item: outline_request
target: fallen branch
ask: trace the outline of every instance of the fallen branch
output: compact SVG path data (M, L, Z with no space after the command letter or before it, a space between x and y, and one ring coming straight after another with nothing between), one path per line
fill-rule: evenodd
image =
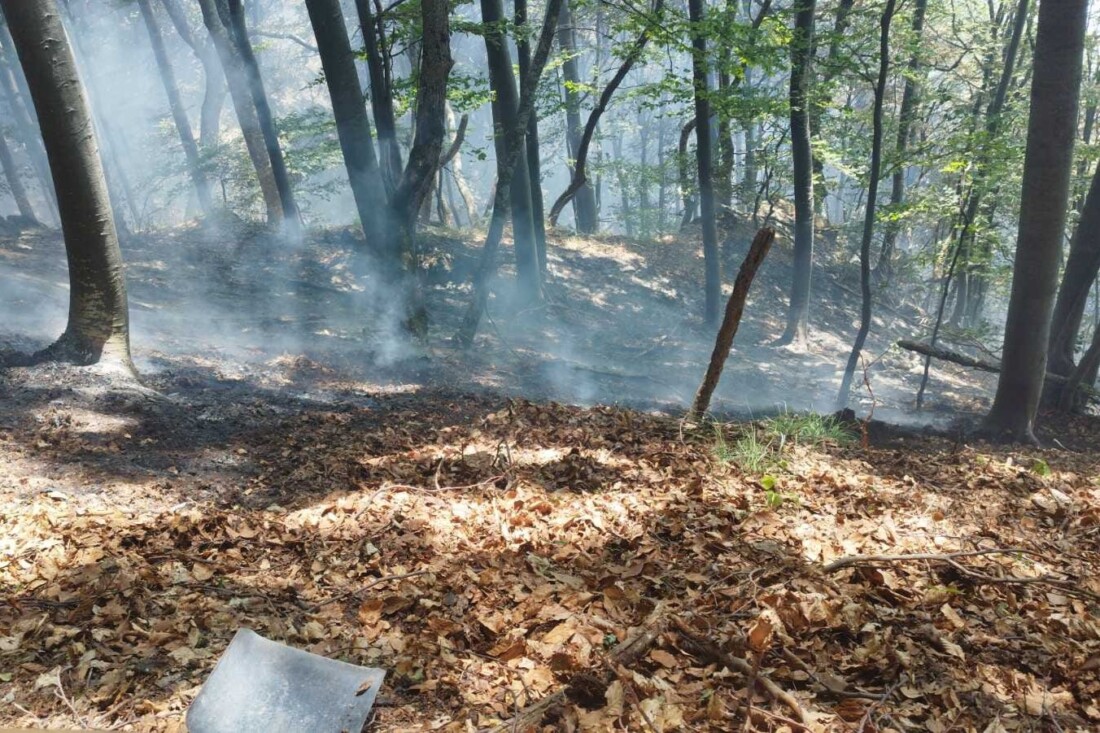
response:
M829 573L848 567L869 567L884 563L895 563L921 561L944 562L969 579L990 584L1036 584L1055 588L1066 594L1093 601L1100 601L1100 595L1079 587L1079 583L1047 575L1030 577L1008 576L993 576L967 567L957 562L958 558L995 554L1011 554L1015 553L1038 554L1032 551L1015 548L1001 548L949 553L922 553L895 555L848 556L840 558L824 566L822 571Z
M934 346L921 342L905 340L900 340L896 343L900 348L926 356L953 363L963 366L992 373L999 373L1001 369L1001 364L971 357L961 353L938 346ZM1045 380L1062 384L1069 382L1066 377L1046 371Z
M709 407L712 395L718 384L726 361L728 357L742 317L749 290L756 273L771 247L775 237L775 230L771 228L762 228L756 234L742 263L731 295L727 303L723 320L717 335L716 341L706 373L697 393L688 416L689 421L697 421L704 415Z
M694 630L682 619L674 618L673 624L696 655L708 662L718 664L748 677L753 677L753 666L744 660L725 653L713 643L698 636ZM781 688L767 676L757 673L755 677L756 681L763 689L769 698L786 706L793 716L793 720L805 730L809 731L805 713L795 697Z
M641 659L663 631L668 621L666 606L660 602L650 614L639 630L630 638L618 645L611 651L607 660L607 667L613 671L620 667L630 668ZM514 731L525 731L532 727L537 728L548 712L567 700L567 687L539 700L520 711L511 719L492 729L492 733L510 733ZM616 674L604 674L600 681L605 688L613 681Z

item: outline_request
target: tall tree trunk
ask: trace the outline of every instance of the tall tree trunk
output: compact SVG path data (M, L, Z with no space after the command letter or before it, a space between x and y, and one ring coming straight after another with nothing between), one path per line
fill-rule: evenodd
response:
M695 184L690 174L690 160L688 154L688 144L696 126L696 119L692 118L681 127L678 146L678 179L682 208L680 227L682 229L688 226L694 219L697 202L695 195Z
M448 161L453 181L463 202L463 209L470 227L474 227L477 220L474 195L464 177L462 163L462 155L459 147L454 149L454 154L450 156ZM448 129L454 128L454 112L448 101L445 106L446 122ZM462 120L468 120L465 115Z
M851 12L854 6L854 0L840 0L835 11L833 30L829 38L829 45L819 86L827 92L840 69L838 63L841 41L850 23ZM824 210L824 201L828 194L824 178L824 162L815 154L813 158L813 173L816 179L814 205L816 214L822 214ZM812 102L809 112L809 123L811 140L820 136L821 119L828 100L823 100L820 104ZM816 41L811 43L811 56L815 55Z
M715 215L715 197L712 178L711 116L707 83L708 70L706 40L703 26L704 18L704 0L689 0L689 18L692 24L693 70L693 81L696 129L696 157L697 161L705 274L705 295L704 320L709 325L717 324L721 310L721 278Z
M20 172L5 138L4 132L0 129L0 165L3 169L4 174L20 215L27 223L37 225L38 221L20 176Z
M1066 221L1076 128L1088 0L1064 0L1060 2L1040 2L1039 9L1018 234L1011 293L1006 324L1001 373L995 400L983 427L994 436L1035 442L1033 428L1044 380L1051 314L1057 282L1060 249Z
M534 107L534 92L545 68L553 40L554 31L563 0L547 0L546 9L538 43L534 52L524 88L529 93L520 95L517 114L514 121L505 131L504 158L502 163L498 161L498 180L493 199L492 214L479 265L473 279L473 295L459 328L454 339L463 346L471 345L488 302L489 292L489 280L495 269L495 263L506 219L507 193L516 168L515 164L523 146L523 132Z
M68 324L62 337L38 357L90 364L103 360L118 362L131 371L128 312L121 255L95 136L91 113L55 0L0 0L26 77L38 118L56 189L70 275L70 298Z
M896 215L885 224L878 262L874 274L880 281L888 283L891 278L891 268L901 224L897 216L904 201L905 189L906 157L918 99L918 77L921 67L921 57L920 53L924 22L928 0L916 0L911 23L913 51L908 61L901 104L898 116L898 125L895 147L895 157L889 210Z
M578 66L574 19L568 0L564 0L559 18L558 39L563 57L562 70L565 81L565 103L567 135L566 140L571 163L569 167L571 179L575 174L575 167L583 133L580 114L580 88L581 82ZM598 230L598 216L594 191L587 179L580 187L572 200L577 233L592 234Z
M861 309L860 324L855 341L844 371L837 401L837 410L847 408L850 399L852 380L871 325L872 309L871 274L870 261L879 183L882 165L883 107L889 70L889 32L896 5L896 0L887 0L880 22L879 65L878 76L874 92L872 153L860 253Z
M227 4L228 17L223 16L223 22L239 52L249 91L252 97L260 127L270 161L276 187L279 194L284 224L291 228L292 233L296 233L301 223L301 217L293 193L274 118L260 71L248 34L241 0L216 0Z
M380 153L380 164L383 180L391 192L401 176L403 164L396 129L396 121L389 75L389 62L380 43L381 19L376 17L371 5L372 0L355 0L366 54L366 60L370 82L370 102L377 130Z
M56 198L44 147L36 120L32 120L26 106L31 104L28 97L26 105L16 77L21 71L6 24L0 37L2 44L0 51L0 97L7 105L11 112L15 139L25 152L37 177L41 195L50 213L59 221Z
M794 33L791 40L790 116L795 208L794 241L794 266L786 331L776 344L781 345L805 341L808 322L814 240L814 188L809 111L808 86L811 73L814 26L815 0L799 0L794 25Z
M541 166L537 109L529 118L525 140L534 233L536 249L540 269L545 277L547 270L546 238L544 204L541 180ZM531 52L528 37L527 0L514 0L518 68L522 87L530 65Z
M577 193L587 181L586 164L589 147L600 118L605 111L612 96L641 55L650 38L652 31L659 23L665 0L654 0L646 27L642 30L628 51L616 73L605 87L589 116L575 155L575 166L573 176L569 185L553 204L549 216L550 225L555 225L563 208Z
M506 145L507 130L516 120L519 96L503 29L505 21L501 0L481 0L482 19L485 27L484 35L488 59L490 83L494 96L492 107L498 166L498 183L501 179L500 166L507 156ZM515 164L517 170L510 183L513 236L518 277L523 289L523 296L537 302L542 298L541 270L539 266L531 200L530 177L525 147L517 156Z
M387 202L373 140L370 122L363 102L360 83L341 7L339 0L305 0L319 52L332 105L339 140L351 189L368 246L385 259L396 260L398 253L384 250L391 241L387 237L383 213Z
M209 155L217 147L220 129L220 117L227 91L225 76L213 41L210 37L201 42L195 39L185 14L179 6L177 0L161 0L169 18L182 39L193 51L203 68L204 82L204 94L200 114L199 146L204 155Z
M164 45L159 26L148 0L138 0L138 5L149 36L158 70L168 101L170 110L185 156L190 176L203 214L209 216L213 209L209 183L203 172L198 149L186 111L181 100L173 69Z
M277 224L283 220L282 202L271 163L247 81L239 51L230 38L216 3L224 0L198 0L204 22L220 59L231 99L249 156L253 164L264 201L269 224Z
M1089 292L1100 271L1100 164L1098 164L1081 212L1081 217L1072 239L1063 277L1053 312L1051 336L1048 348L1048 361L1047 370L1055 374L1068 377L1074 369L1076 342L1087 303Z

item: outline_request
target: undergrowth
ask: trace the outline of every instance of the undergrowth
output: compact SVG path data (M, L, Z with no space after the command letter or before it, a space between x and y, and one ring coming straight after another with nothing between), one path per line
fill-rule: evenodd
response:
M714 449L716 458L723 463L731 463L752 474L758 474L787 467L783 456L790 445L801 445L813 448L826 444L844 445L853 442L855 436L848 427L833 417L812 413L783 412L758 424L749 424L733 442L727 441L719 426L715 425L716 443Z

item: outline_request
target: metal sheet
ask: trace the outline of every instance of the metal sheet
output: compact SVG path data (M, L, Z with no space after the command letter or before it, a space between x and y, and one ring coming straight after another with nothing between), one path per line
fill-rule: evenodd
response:
M313 654L268 640L247 629L239 629L188 711L186 720L189 733L359 733L367 719L385 674L384 670L357 666Z

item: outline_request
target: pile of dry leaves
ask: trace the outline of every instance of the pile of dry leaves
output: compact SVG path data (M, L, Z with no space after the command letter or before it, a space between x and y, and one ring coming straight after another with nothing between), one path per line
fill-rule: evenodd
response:
M1100 729L1100 493L1094 456L1066 451L1017 453L889 432L849 444L773 443L767 471L750 472L715 455L717 442L731 443L754 426L689 426L668 418L609 408L586 409L432 391L377 396L368 403L269 410L238 404L237 426L201 448L161 451L157 470L123 472L119 466L155 466L153 452L173 444L163 405L130 405L131 421L93 431L82 412L44 405L34 426L0 423L0 461L17 471L51 466L44 479L5 482L0 504L0 724L100 726L129 730L180 730L184 711L239 626L311 651L389 671L370 730L555 730L1064 731Z

